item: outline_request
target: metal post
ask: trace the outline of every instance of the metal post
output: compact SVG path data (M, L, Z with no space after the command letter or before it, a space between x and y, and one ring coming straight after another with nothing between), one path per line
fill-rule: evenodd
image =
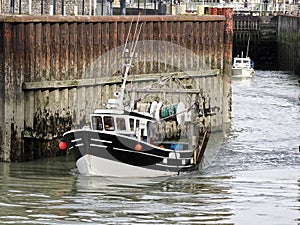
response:
M114 0L109 0L109 15L113 15L113 4Z
M53 15L57 14L56 13L56 0L53 0Z
M84 10L85 4L85 0L82 0L82 15L84 15Z
M159 0L158 3L158 15L162 15L162 0Z
M19 14L22 14L21 7L21 0L19 0Z
M10 3L10 9L9 13L14 14L14 9L15 5L14 7L15 3L14 0L11 0Z
M111 0L110 2L110 10L109 15L113 15L113 6Z
M64 17L65 12L64 11L64 3L65 5L64 0L62 0L61 5L61 12Z
M121 13L120 11L121 15L126 15L126 1L124 0L120 0L120 7Z
M44 11L43 12L44 4L44 0L41 0L41 15L43 15Z

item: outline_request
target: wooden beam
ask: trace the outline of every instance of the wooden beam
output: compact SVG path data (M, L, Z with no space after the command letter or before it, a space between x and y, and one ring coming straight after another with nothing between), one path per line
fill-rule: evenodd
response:
M104 78L77 79L60 81L55 80L36 82L24 82L22 86L22 90L54 89L69 88L73 88L86 86L90 86L110 84L121 83L122 79L122 76L112 76L114 77ZM199 72L201 71L196 71L172 73L179 79L193 78L202 77L210 77L219 75L219 70L214 70L210 70ZM128 78L128 82L138 82L153 81L157 81L161 77L166 76L171 74L169 73L165 73L163 74L152 74L136 75L132 75Z

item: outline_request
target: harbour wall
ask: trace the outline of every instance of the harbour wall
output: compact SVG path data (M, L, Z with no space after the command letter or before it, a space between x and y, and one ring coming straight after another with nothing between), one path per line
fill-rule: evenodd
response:
M293 71L300 76L300 16L290 15L280 15L278 18L278 55L279 69L284 70Z
M254 60L256 69L278 70L291 71L295 72L296 74L300 74L300 38L299 34L300 26L300 18L298 15L288 14L281 14L266 16L244 15L240 14L238 15L234 15L233 38L233 56L240 55L242 51L245 56L247 52L248 39L250 44L249 46L248 55Z
M113 95L120 85L123 71L122 52L133 20L138 20L135 16L0 16L0 111L0 161L23 161L60 154L56 146L64 131L87 125L87 115ZM173 74L178 75L186 87L201 89L208 100L207 104L217 112L211 122L213 130L217 130L230 120L232 39L232 8L222 16L140 16L139 20L142 25L136 58L130 71L129 81L128 85L135 85L142 86L157 79L161 76ZM133 34L129 34L129 43L133 38ZM135 30L134 22L131 29Z
M240 14L234 15L233 46L233 56L241 55L243 51L243 55L246 56L248 50L248 55L255 63L255 69L263 69L274 70L278 69L278 57L277 34L277 29L278 25L276 16L265 16L245 15ZM247 49L248 43L249 40L249 47Z

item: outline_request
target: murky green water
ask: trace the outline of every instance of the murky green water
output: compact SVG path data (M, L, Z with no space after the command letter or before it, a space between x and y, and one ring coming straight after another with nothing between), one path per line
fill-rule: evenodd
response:
M84 177L71 172L75 164L64 157L55 158L23 163L0 163L0 223L5 224L227 224L300 225L300 155L298 147L300 143L300 109L298 77L281 72L267 71L257 71L256 78L245 80L233 80L233 100L232 125L229 137L222 143L221 148L217 156L203 172L182 175L177 177L149 179L112 179L97 177Z

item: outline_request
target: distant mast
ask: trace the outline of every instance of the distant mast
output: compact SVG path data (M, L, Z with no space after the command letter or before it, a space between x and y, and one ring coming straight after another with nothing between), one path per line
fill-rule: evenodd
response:
M249 51L250 38L250 34L249 33L248 39L247 48L246 57L248 57Z

